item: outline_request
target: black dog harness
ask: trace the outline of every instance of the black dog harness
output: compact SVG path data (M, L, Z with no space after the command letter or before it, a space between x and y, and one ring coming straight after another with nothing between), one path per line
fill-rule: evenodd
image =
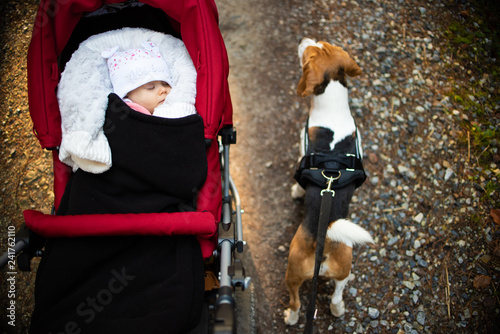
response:
M325 176L334 176L340 173L340 177L331 184L331 189L338 189L352 183L356 184L356 188L362 185L366 178L366 175L362 163L362 159L360 155L359 141L356 139L356 150L355 154L351 153L340 153L336 151L316 152L309 146L308 122L305 131L305 149L306 155L302 158L294 175L295 180L305 189L308 183L313 183L319 187L326 188Z
M318 230L316 238L315 263L313 278L312 289L306 313L307 319L304 332L306 334L312 334L314 330L314 321L316 312L315 305L317 290L317 282L322 261L325 244L326 235L328 227L332 204L335 194L335 189L339 189L349 184L354 183L357 189L365 181L366 177L362 162L359 144L359 140L356 140L356 153L342 153L335 151L316 152L309 146L308 122L306 125L304 140L306 154L301 160L294 176L297 182L305 189L308 183L312 183L323 189L321 192L321 199L320 212L318 224Z

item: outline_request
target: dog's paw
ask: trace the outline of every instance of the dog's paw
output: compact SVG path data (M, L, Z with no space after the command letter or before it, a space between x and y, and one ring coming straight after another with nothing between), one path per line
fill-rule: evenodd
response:
M330 303L330 309L333 316L337 317L341 317L345 312L345 304L343 300L340 301L340 302L336 304Z
M297 183L293 185L291 189L291 195L292 199L300 199L304 197L305 195L305 190Z
M294 325L298 322L299 314L299 310L295 311L294 311L289 308L285 310L284 311L284 322L288 325Z

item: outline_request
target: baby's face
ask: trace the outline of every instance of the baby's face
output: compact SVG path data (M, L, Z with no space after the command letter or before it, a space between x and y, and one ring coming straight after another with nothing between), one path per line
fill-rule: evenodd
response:
M147 109L152 115L155 108L163 103L167 95L170 93L171 89L170 85L163 81L152 81L141 86L128 93L126 97L127 97L132 101L141 105Z

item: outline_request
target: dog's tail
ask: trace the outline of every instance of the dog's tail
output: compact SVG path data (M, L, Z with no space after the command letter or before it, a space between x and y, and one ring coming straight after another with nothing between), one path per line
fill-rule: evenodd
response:
M331 240L343 243L351 247L354 245L361 245L370 243L374 244L374 241L370 234L365 229L349 220L345 219L339 219L330 225L327 231L327 238Z

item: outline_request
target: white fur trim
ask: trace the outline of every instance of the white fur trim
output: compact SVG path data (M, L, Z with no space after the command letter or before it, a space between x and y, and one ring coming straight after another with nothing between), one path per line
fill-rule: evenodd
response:
M61 125L63 138L60 148L60 159L75 169L80 168L89 172L98 173L103 172L111 167L111 155L108 142L103 133L103 128L109 95L112 91L106 59L101 56L102 52L112 47L119 46L123 49L131 49L141 46L144 41L150 41L156 44L160 50L162 56L171 71L172 79L172 89L161 108L171 110L174 115L180 114L179 110L195 110L196 88L196 80L197 74L192 61L183 42L171 36L145 29L137 28L125 28L96 35L91 37L82 43L72 56L61 76L61 80L58 86L58 100L62 121ZM178 107L184 103L184 107ZM82 133L88 134L83 137Z
M327 236L330 240L340 242L345 244L351 247L354 245L360 245L374 242L370 234L366 230L350 221L346 219L339 219L332 224L328 229Z

